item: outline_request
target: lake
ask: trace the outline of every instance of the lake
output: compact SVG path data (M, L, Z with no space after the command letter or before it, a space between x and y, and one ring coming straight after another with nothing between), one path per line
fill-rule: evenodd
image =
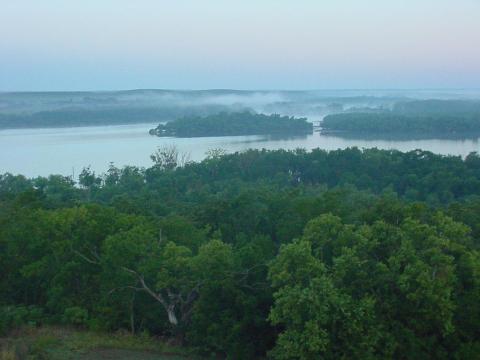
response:
M259 149L287 149L304 148L308 150L315 148L330 150L342 149L355 146L361 148L397 149L403 151L422 149L441 154L466 156L473 151L480 151L480 139L452 140L448 139L400 140L354 139L316 133L306 136L294 137L240 136L192 138L162 138L149 135L148 130L159 124L135 124L129 125L65 128L0 130L0 173L9 172L15 174L22 174L30 177L57 174L77 176L83 167L89 166L97 173L104 173L111 161L117 166L132 165L147 167L153 165L149 157L158 146L175 145L182 152L189 153L191 160L198 161L204 158L208 149L221 148L230 153L250 148Z

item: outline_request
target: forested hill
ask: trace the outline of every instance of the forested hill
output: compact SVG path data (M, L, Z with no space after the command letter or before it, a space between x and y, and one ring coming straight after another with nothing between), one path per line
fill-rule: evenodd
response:
M480 135L480 101L440 100L426 100L422 101L398 102L391 111L351 112L329 115L324 118L322 124L322 130L327 131L346 132L399 134L406 133L412 133L463 134L467 135L472 133Z
M3 173L0 180L0 336L23 326L62 325L99 331L124 331L178 341L209 358L261 359L267 356L276 359L475 359L480 348L480 156L474 153L465 158L440 156L420 150L409 152L348 149L329 152L317 149L310 152L253 150L226 155L220 150L211 151L205 161L187 164L174 148L161 148L153 155L153 166L146 169L134 167L117 168L113 166L102 176L84 168L76 184L71 178L59 176L31 179Z
M257 114L249 112L242 112L232 113L222 112L217 114L203 117L198 116L186 117L180 118L165 124L160 124L157 128L150 130L150 134L160 136L193 137L216 136L259 135L268 134L305 134L312 133L313 128L312 124L308 122L306 118L297 118L275 114L271 115Z
M480 113L480 100L445 100L431 99L429 100L402 101L396 102L393 108L394 112L406 114L465 114Z
M154 123L160 120L166 120L185 113L173 107L165 107L161 109L152 107L146 108L136 108L132 107L128 108L95 109L88 109L74 108L43 111L36 112L32 114L4 114L0 113L0 129L25 128L73 127L108 125L116 125L136 123ZM208 111L207 107L194 109L199 112ZM214 109L218 111L218 107Z

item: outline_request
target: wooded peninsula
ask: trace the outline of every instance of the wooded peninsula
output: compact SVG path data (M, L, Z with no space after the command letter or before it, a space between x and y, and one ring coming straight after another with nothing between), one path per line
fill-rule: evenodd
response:
M432 133L441 134L480 134L480 102L476 101L434 100L399 102L390 110L356 111L327 115L321 123L323 132L344 132L368 134L376 134L380 133L391 134L428 134Z

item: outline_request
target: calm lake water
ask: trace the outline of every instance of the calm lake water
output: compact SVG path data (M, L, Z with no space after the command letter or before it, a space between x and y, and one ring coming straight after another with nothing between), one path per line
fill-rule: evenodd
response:
M465 156L474 151L480 151L480 139L456 140L435 139L421 140L387 140L347 139L331 135L322 135L318 133L303 137L279 138L263 136L210 137L200 138L161 138L148 135L148 130L159 124L137 124L131 125L66 128L8 130L0 131L0 173L9 172L15 174L23 174L29 177L46 176L50 174L77 175L83 167L89 166L98 173L104 172L112 161L116 166L133 165L147 167L152 165L149 155L159 146L175 144L179 150L190 154L190 159L197 161L203 159L208 149L221 148L230 153L245 150L249 148L284 149L304 148L309 150L315 148L333 150L356 146L362 148L397 149L403 151L422 149L436 153Z

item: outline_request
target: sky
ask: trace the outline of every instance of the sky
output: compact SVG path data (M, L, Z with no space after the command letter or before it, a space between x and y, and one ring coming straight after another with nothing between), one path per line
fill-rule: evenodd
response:
M147 88L180 89L393 89L480 88L480 0L206 0L0 0L0 91L113 90Z

